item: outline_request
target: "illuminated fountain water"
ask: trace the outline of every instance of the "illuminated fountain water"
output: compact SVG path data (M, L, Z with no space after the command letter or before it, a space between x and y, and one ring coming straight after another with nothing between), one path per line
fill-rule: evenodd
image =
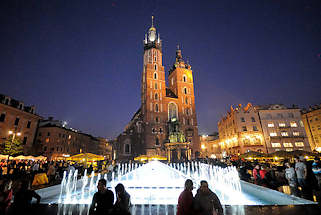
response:
M127 191L131 196L131 201L132 205L131 210L132 214L164 214L168 215L175 214L176 206L179 194L183 191L185 179L190 179L194 182L194 187L198 188L201 180L208 180L209 188L217 194L223 205L273 205L277 204L281 205L296 204L313 204L313 202L294 197L272 190L242 181L240 181L236 167L229 167L223 168L198 162L178 163L171 163L167 165L157 161L153 161L143 165L133 164L118 164L118 170L112 173L111 177L106 174L102 175L92 172L88 178L87 172L79 179L77 179L77 172L64 173L62 183L55 188L51 187L36 191L42 196L42 203L58 203L63 205L74 204L90 204L93 196L97 189L98 180L101 178L109 179L107 185L115 194L114 187L119 183L123 183ZM194 196L197 189L193 189Z

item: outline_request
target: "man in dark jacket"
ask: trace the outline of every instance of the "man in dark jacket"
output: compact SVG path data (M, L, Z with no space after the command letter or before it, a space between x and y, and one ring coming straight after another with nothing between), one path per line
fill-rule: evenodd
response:
M215 210L216 214L221 215L223 215L223 209L219 199L216 194L209 189L207 181L203 181L205 180L201 181L200 187L197 191L197 193L195 197L195 205L196 209L201 213L198 214L205 215L211 215L213 214L213 210Z
M90 207L90 215L106 215L110 214L113 207L114 197L114 196L113 192L107 189L106 186L106 180L104 179L100 179L98 182L97 189L98 187L98 192L95 193L93 197L91 206Z
M195 215L193 205L194 207L193 200L193 194L192 192L193 188L193 184L192 180L188 179L185 182L185 188L183 192L180 195L178 200L177 211L176 215Z

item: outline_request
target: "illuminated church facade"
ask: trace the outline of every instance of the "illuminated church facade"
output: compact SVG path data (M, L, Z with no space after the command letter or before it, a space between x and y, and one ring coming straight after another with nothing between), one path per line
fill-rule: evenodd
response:
M183 60L181 50L177 47L175 62L168 72L168 86L166 85L165 72L162 60L162 42L152 22L152 25L145 36L144 43L143 66L141 80L141 105L125 128L123 133L118 136L115 146L114 154L114 158L119 159L132 159L141 155L167 157L167 159L172 161L179 160L187 160L199 156L199 142L198 129L195 106L195 99L192 69L190 65Z

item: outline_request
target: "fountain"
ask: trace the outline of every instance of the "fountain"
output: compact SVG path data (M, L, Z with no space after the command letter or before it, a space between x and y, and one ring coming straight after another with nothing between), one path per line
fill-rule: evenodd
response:
M152 161L144 165L132 164L119 164L116 173L112 173L111 179L107 184L109 188L114 192L114 187L119 183L123 183L131 197L132 209L131 207L132 214L171 214L175 213L178 197L184 188L184 183L186 179L191 179L197 189L202 179L208 181L209 188L215 192L223 205L278 205L313 204L313 202L284 194L279 192L262 187L242 181L240 181L236 167L230 167L224 168L198 162L178 163L165 164L158 161ZM96 186L100 178L109 178L105 175L91 173L89 178L86 171L83 177L77 179L78 171L73 172L64 173L62 183L59 185L42 189L37 191L42 197L42 203L77 204L90 204L93 196L97 190ZM194 189L192 194L196 195L196 189ZM65 206L62 210L67 210Z

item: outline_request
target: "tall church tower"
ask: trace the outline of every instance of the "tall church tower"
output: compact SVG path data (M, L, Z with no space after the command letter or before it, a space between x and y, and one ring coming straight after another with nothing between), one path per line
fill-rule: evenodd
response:
M164 67L162 63L162 46L159 34L157 35L156 29L153 22L153 16L152 18L152 25L145 36L144 43L144 51L143 68L141 90L141 108L143 119L143 127L145 135L141 143L145 146L146 154L161 154L161 150L162 144L166 137L165 133L166 119L166 114L164 105L164 98L166 95L166 87Z
M184 62L181 51L177 45L176 58L172 68L169 72L169 89L177 95L178 99L178 120L180 124L180 128L183 132L185 136L187 142L191 143L192 154L193 158L199 150L199 141L197 120L196 116L194 91L193 76L191 66L187 63Z

